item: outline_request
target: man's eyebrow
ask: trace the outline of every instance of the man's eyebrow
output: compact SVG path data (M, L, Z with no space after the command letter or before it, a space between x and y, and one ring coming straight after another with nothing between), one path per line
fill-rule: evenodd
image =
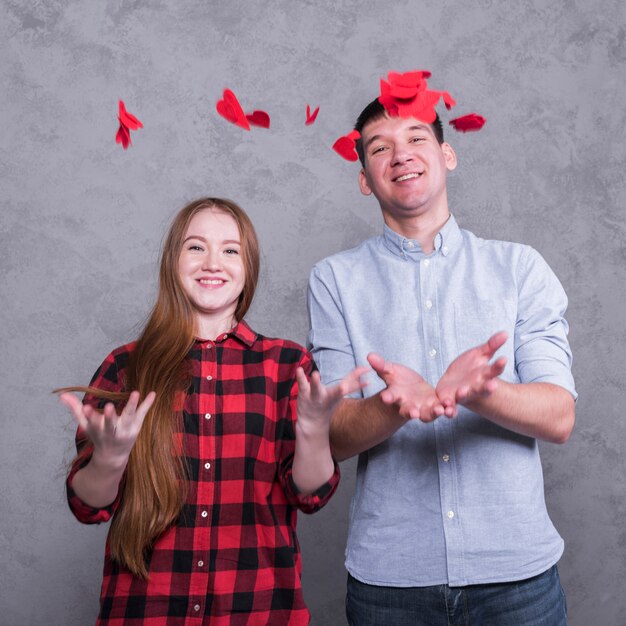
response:
M403 129L407 132L416 131L426 131L429 129L429 125L423 124L417 124ZM367 148L374 142L382 138L382 134L376 134L369 138L364 145L365 148Z
M406 130L410 131L417 130L429 130L430 126L426 124L418 124L407 128Z
M375 135L373 136L367 140L364 147L367 148L375 141L379 139L380 139L381 135Z

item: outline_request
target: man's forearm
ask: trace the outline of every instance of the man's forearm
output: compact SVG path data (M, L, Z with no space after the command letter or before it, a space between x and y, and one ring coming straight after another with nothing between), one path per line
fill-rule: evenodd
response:
M331 421L330 436L331 448L335 459L341 461L356 455L371 448L387 439L406 423L407 419L400 416L395 406L383 404L379 394L365 399L346 399L342 401L336 410Z
M498 380L498 386L491 395L479 398L463 404L469 409L497 424L512 431L531 437L554 443L565 443L573 430L575 418L575 403L571 394L565 389L557 385L545 383L524 383L516 384Z

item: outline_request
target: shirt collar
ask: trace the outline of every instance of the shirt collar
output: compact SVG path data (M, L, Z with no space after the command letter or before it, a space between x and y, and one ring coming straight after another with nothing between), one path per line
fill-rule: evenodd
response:
M385 246L394 254L407 260L409 259L417 261L426 256L417 240L407 238L391 229L387 224L384 224L383 235L383 241ZM446 256L458 246L462 238L460 229L453 215L451 215L434 239L434 253L439 253Z
M255 342L257 338L257 333L251 329L245 320L241 320L235 328L230 331L227 335L223 335L224 339L229 335L237 339L243 343L250 348Z
M220 334L215 340L214 342L209 340L197 339L197 343L203 344L210 343L220 344L226 341L230 337L236 339L247 347L249 348L253 346L257 338L257 333L251 329L245 320L241 320L235 327L228 332Z

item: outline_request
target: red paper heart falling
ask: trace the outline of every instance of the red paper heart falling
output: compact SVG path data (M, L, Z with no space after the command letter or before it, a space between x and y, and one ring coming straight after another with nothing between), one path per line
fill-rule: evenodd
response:
M224 89L223 98L217 102L216 107L218 114L228 121L246 130L250 130L250 126L245 114L234 93L228 89Z
M354 130L346 135L336 140L332 147L334 151L338 153L342 158L353 162L358 160L358 154L356 151L356 141L360 136L360 132Z
M122 124L121 123L116 135L116 143L121 144L125 151L131 143L130 133L127 127Z
M449 124L454 127L454 129L460 132L465 132L478 131L484 126L486 119L482 116L475 113L471 113L466 115L449 121Z
M319 105L311 114L311 110L309 105L307 103L306 112L306 118L305 125L310 125L314 123L316 119L319 112Z
M130 134L130 130L136 130L143 127L142 122L137 117L126 111L125 105L123 101L119 99L118 114L118 119L120 123L120 126L116 134L116 143L121 144L125 151L132 143Z
M269 115L265 112L260 110L255 110L252 114L248 114L245 116L249 123L249 124L260 127L265 128L270 128L270 119Z

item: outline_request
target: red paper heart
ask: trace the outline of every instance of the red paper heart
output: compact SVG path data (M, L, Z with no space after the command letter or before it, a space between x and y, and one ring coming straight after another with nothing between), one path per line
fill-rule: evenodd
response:
M390 86L389 93L393 98L402 100L406 100L414 98L417 94L418 90L416 86L392 85Z
M228 89L224 89L223 95L223 99L218 101L216 105L217 113L228 121L247 130L251 129L242 108L233 92Z
M392 84L396 85L409 86L417 84L424 79L428 79L432 76L431 72L427 70L421 70L419 71L415 71L400 73L390 71L388 74L388 81Z
M353 162L358 160L358 155L355 149L355 140L348 136L343 136L336 140L332 147L334 151L338 153L341 157L349 161Z
M414 117L427 123L432 123L436 118L435 107L441 98L448 110L456 104L450 93L443 91L436 91L428 89L427 79L432 75L429 71L421 70L422 71L407 72L403 73L389 72L387 81L380 79L381 94L378 99L381 104L390 116L398 116L404 118Z
M445 107L449 110L454 106L457 105L455 101L449 93L444 91L445 92L441 92L441 96L444 102Z
M138 118L131 114L126 111L125 105L123 101L119 99L119 111L118 116L120 121L127 129L132 130L136 130L139 128L143 128L143 124Z
M314 123L319 112L320 107L319 106L314 110L312 114L311 113L310 107L307 103L306 112L306 118L305 125L310 125Z
M121 123L116 135L116 143L121 144L125 151L131 143L130 133L127 127L122 123Z
M483 127L486 121L484 117L475 113L471 113L464 116L452 120L448 123L453 126L457 131L462 132L478 131Z
M252 113L245 116L249 123L252 125L264 128L270 128L270 119L269 115L265 111L257 110Z
M414 99L406 103L399 101L397 103L399 116L404 118L413 117L428 124L433 123L436 118L436 112L435 107L440 98L439 93L428 90L424 90L417 95Z

